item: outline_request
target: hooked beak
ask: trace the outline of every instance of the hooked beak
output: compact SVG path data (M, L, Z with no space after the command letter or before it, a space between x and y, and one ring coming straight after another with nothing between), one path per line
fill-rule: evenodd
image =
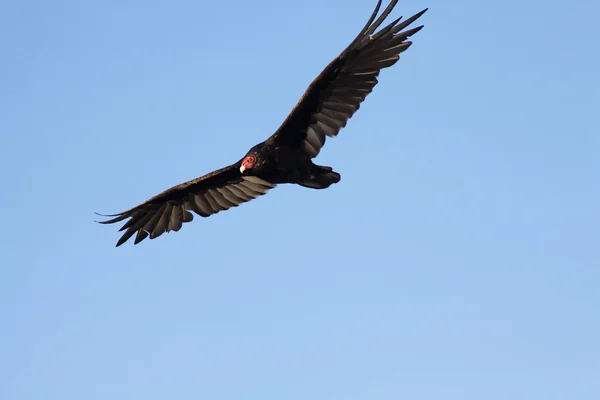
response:
M247 168L243 165L241 165L240 168L240 173L241 173L243 174L246 169Z

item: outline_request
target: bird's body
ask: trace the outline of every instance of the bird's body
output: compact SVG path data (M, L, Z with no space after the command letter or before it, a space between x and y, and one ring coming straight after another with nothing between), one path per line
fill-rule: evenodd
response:
M178 231L183 223L193 221L193 212L205 217L241 204L262 195L279 184L295 184L314 189L323 189L340 181L341 176L330 167L316 165L313 161L324 145L327 137L335 137L346 124L378 82L377 78L381 69L394 65L399 60L399 54L412 45L406 39L420 30L423 26L402 31L424 13L427 8L401 23L399 18L375 33L399 0L393 0L375 21L381 5L379 1L366 26L342 53L332 61L310 85L300 100L276 132L266 140L252 147L245 156L236 163L171 188L125 212L108 216L115 217L100 223L109 224L130 218L121 229L126 231L116 245L120 246L136 233L135 245L149 236L152 240L165 232Z
M244 172L248 176L256 176L275 184L298 184L307 187L318 189L323 189L328 187L333 183L339 182L340 176L329 167L323 167L315 164L307 153L299 147L286 144L282 145L267 141L254 146L246 156L253 154L257 154L259 160L263 160L263 164Z

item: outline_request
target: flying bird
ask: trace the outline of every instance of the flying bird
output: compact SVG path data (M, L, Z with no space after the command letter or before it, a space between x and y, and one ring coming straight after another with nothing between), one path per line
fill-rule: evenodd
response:
M245 156L235 163L197 178L170 188L135 207L118 214L100 215L113 218L99 223L112 224L130 218L119 231L125 231L116 246L120 246L135 234L135 245L147 238L154 239L165 232L179 231L183 223L191 222L194 216L192 211L204 218L262 196L279 184L290 183L313 189L324 189L340 181L341 176L330 167L313 164L312 159L318 156L328 137L336 137L378 82L378 76L381 70L392 66L399 60L400 54L409 48L412 42L406 40L424 27L406 28L425 13L427 8L402 22L400 17L377 31L399 0L393 0L376 20L382 1L378 0L376 7L365 26L351 43L325 68L309 86L299 101L275 133L266 140L252 147Z

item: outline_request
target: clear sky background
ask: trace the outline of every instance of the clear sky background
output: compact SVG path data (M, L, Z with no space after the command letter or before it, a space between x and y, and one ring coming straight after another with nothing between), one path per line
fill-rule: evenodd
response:
M341 172L342 181L323 192L285 185L252 202L207 219L198 217L178 232L115 249L120 225L100 226L93 212L121 212L169 187L234 162L276 130L313 78L356 36L375 6L376 0L228 1L4 1L0 4L0 165L2 214L0 288L0 398L4 400L305 399L474 399L600 399L600 65L599 2L401 0L392 16L408 16L430 6L420 21L426 25L397 65L382 72L380 83L338 138L329 141L316 162Z

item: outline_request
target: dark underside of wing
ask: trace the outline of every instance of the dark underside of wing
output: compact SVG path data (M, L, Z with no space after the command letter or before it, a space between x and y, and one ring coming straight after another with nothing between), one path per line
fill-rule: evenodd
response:
M232 165L204 176L173 187L163 192L141 204L125 212L106 216L115 218L99 222L103 224L112 224L130 218L119 231L126 231L117 243L118 247L136 234L134 245L147 238L154 239L164 233L181 229L183 223L193 221L192 211L201 216L206 217L239 205L265 194L276 185L254 176L241 176L236 165Z
M403 30L427 11L427 8L401 23L401 17L395 20L375 33L399 0L393 0L375 21L381 5L380 1L365 27L346 49L323 70L321 74L313 81L290 114L270 140L280 143L300 145L310 157L316 157L325 143L327 137L335 137L346 124L378 82L377 77L382 69L392 66L399 60L400 54L413 43L405 40L421 29L422 25L411 29Z

